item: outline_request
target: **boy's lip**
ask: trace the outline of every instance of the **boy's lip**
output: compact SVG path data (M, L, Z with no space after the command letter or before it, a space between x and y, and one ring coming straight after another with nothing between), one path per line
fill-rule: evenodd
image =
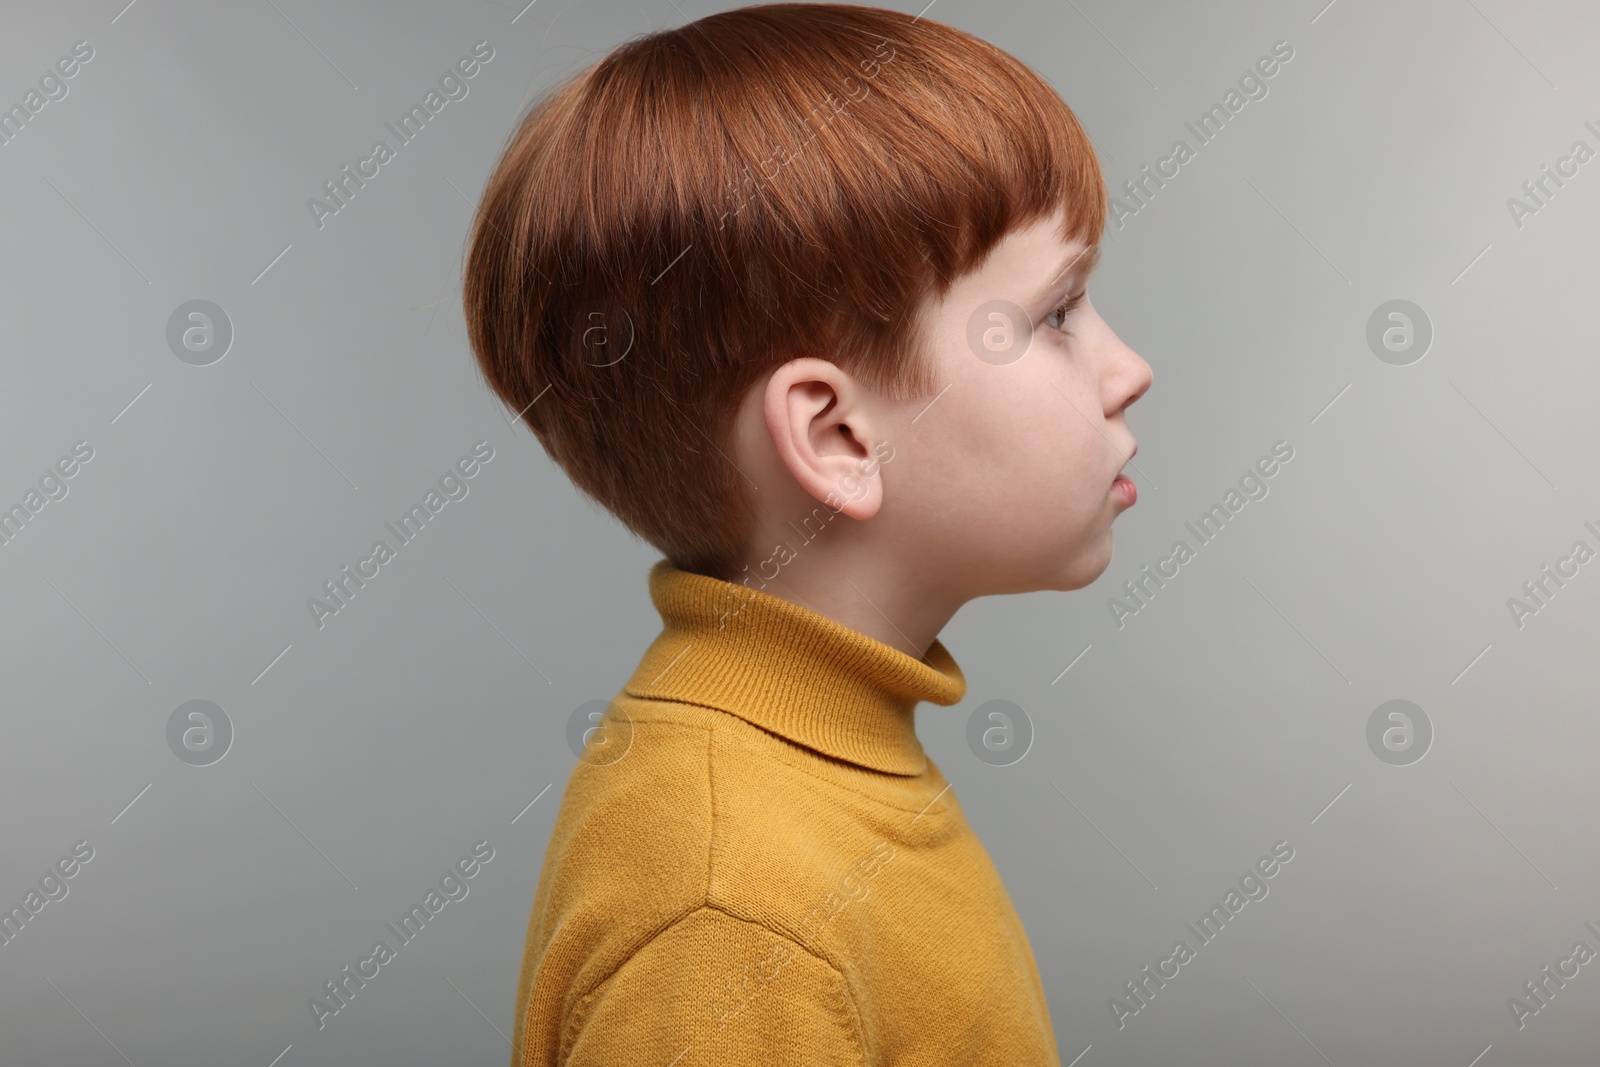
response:
M1137 488L1131 479L1119 470L1112 482L1111 493L1119 493L1118 482L1128 482L1126 488L1122 490L1122 498L1129 507L1137 500ZM1124 462L1124 467L1131 460L1138 450L1136 442Z
M1138 444L1135 442L1132 449L1125 460L1123 467L1125 467L1132 459L1138 450ZM1123 472L1120 467L1118 473L1119 475Z

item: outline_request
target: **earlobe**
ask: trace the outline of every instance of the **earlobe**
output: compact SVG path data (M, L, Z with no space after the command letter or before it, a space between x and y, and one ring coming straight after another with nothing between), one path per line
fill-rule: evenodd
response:
M872 431L862 388L837 365L811 356L789 361L775 371L765 387L763 408L766 425L779 460L802 489L831 509L861 520L872 517L881 506L882 492L871 447Z

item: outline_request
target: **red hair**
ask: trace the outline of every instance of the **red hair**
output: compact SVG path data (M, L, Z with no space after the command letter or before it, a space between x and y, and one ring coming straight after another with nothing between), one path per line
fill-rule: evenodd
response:
M733 418L750 386L783 363L806 354L826 359L893 399L926 396L938 387L924 353L919 309L981 263L1006 233L1065 209L1062 239L1098 243L1109 206L1097 157L1071 110L1038 74L1000 48L952 27L885 9L828 3L777 3L735 9L628 41L539 96L512 134L484 192L465 262L463 299L470 342L489 386L523 419L576 485L681 569L731 580L755 528L754 489L730 459Z

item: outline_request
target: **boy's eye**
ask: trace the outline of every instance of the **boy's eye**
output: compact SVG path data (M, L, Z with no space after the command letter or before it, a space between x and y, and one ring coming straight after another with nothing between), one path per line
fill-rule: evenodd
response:
M1061 321L1059 325L1052 325L1052 328L1065 334L1070 332L1065 329L1065 320L1082 302L1086 295L1086 290L1073 295L1061 303L1046 317L1045 322L1049 325L1053 316L1060 315Z

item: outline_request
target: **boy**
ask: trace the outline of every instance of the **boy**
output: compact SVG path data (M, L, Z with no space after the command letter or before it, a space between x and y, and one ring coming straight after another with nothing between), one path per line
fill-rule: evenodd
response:
M1045 997L1027 938L998 874L913 729L916 704L955 705L966 695L964 675L936 635L962 604L978 596L1087 586L1110 563L1112 519L1136 497L1120 470L1135 451L1123 411L1150 386L1150 368L1092 311L1083 290L1108 208L1097 159L1071 111L1036 73L989 44L939 23L877 8L776 3L730 11L628 42L540 99L513 136L486 190L466 264L464 297L472 345L487 379L578 486L664 554L648 580L664 628L600 721L566 787L533 903L516 1005L513 1064L1059 1064Z

